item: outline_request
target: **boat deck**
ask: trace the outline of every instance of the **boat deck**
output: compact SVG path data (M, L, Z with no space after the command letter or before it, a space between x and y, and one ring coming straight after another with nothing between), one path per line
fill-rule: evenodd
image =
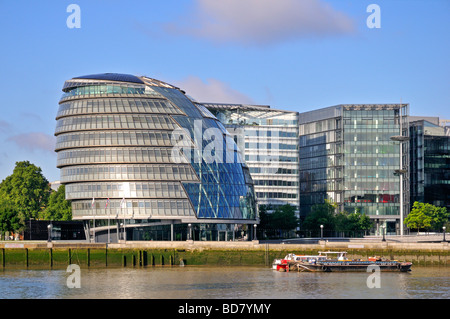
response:
M360 271L358 272L372 271L372 269L383 271L396 271L405 272L411 270L412 263L408 262L402 262L394 260L388 260L377 257L370 257L369 260L350 260L346 258L346 252L320 252L320 255L316 256L303 256L292 254L287 255L285 259L279 260L272 266L279 271L323 271L327 272L338 271ZM338 254L339 258L335 259L326 257L330 254ZM324 257L321 253L327 254Z

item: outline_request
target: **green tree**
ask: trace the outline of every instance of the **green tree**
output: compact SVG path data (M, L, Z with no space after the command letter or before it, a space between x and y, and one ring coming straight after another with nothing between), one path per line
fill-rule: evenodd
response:
M372 226L372 222L368 216L364 214L358 212L350 213L343 211L335 216L336 226L336 231L341 232L345 236L350 236L350 237L362 235L365 231L369 230Z
M411 211L405 219L405 224L410 228L420 230L420 229L431 230L431 229L438 230L448 221L449 215L448 210L444 207L437 207L431 204L418 202L416 201L413 205L413 207Z
M324 226L325 231L332 231L336 229L336 221L335 212L337 205L332 203L326 200L324 204L317 204L313 206L310 213L306 217L302 224L302 230L314 231L316 237L320 231L320 225Z
M373 222L371 220L367 215L363 214L359 214L359 220L358 222L359 230L365 231L369 231L373 226Z
M313 206L310 214L308 214L302 224L301 228L306 231L312 236L318 236L320 233L320 225L323 225L324 231L330 235L334 232L339 232L341 236L352 236L361 235L372 227L372 222L369 217L364 214L358 213L360 212L350 213L344 211L336 213L337 205L326 200L324 204L318 204Z
M270 213L268 213L268 210L271 210L271 207L267 205L260 205L258 210L259 214L260 222L258 228L262 229L260 230L268 228L270 224Z
M5 232L16 232L23 229L24 225L18 218L18 213L14 205L3 197L0 201L0 238L4 237Z
M50 193L50 186L48 180L43 176L41 168L38 167L28 161L24 161L20 162L17 162L12 175L8 176L0 185L0 196L11 203L17 211L17 216L22 223L31 218L37 218L38 214L45 206L48 200Z
M288 236L290 231L294 230L299 224L298 218L296 216L295 212L296 210L294 206L288 204L277 207L271 214L267 211L272 210L271 206L260 205L259 209L260 223L257 229L259 238L270 237L268 238L280 237L284 237Z
M46 208L40 214L40 218L46 220L63 221L72 220L72 215L71 202L65 199L65 186L61 185L57 191L52 191L49 197L48 203Z
M296 216L295 211L296 211L295 207L289 204L285 204L276 208L275 212L271 216L272 222L272 227L277 230L278 236L282 238L287 238L292 237L295 235L291 232L299 226L299 220Z
M285 204L276 208L274 213L271 214L271 223L273 228L288 230L292 230L298 227L298 223L299 221L295 214L295 207L289 204Z
M343 234L351 228L349 218L349 213L345 211L342 211L335 215L334 219L335 225L335 230L342 233L343 236L345 236L345 234Z

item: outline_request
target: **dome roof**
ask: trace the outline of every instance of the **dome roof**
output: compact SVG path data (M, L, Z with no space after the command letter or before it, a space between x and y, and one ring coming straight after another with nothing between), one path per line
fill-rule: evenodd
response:
M144 84L144 82L136 76L127 74L111 73L103 73L101 74L86 75L84 76L75 77L72 79L91 79L104 80L115 81L128 82L135 83Z

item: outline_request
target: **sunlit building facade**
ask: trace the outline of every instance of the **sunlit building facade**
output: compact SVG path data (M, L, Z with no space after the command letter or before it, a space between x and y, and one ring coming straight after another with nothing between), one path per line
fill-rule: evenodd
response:
M322 203L326 200L338 204L340 210L365 214L375 223L371 233L380 234L382 228L388 233L403 234L404 226L403 220L409 211L409 154L408 104L351 104L349 105L339 105L299 114L300 140L299 144L300 164L300 211L303 218L310 212L313 205Z
M116 232L111 238L142 240L182 240L188 238L203 240L231 240L243 233L241 229L249 230L258 220L253 183L249 171L236 145L223 125L206 108L195 104L178 88L158 80L130 75L107 73L73 78L65 82L56 119L56 139L57 165L61 172L61 183L66 185L66 198L72 201L73 219L84 221L97 231L96 236L103 241L108 230L108 241L111 233Z
M298 112L286 111L273 109L268 106L236 104L201 103L220 120L230 133L243 153L253 179L258 205L264 205L273 209L286 204L294 206L298 212L299 200L298 167L299 163L298 144Z

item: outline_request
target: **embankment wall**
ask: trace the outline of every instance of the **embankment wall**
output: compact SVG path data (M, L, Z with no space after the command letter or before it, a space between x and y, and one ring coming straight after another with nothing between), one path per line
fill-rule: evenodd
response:
M115 244L87 243L30 242L22 241L20 242L0 242L0 269L16 268L27 269L53 269L64 268L71 264L76 264L83 268L122 267L175 266L183 265L188 266L265 266L269 267L274 259L281 258L290 253L309 255L315 255L320 251L347 251L349 259L365 259L371 256L378 256L394 260L409 261L418 266L450 266L450 252L448 243L398 243L376 242L331 242L321 241L317 244L269 244L256 241L250 242L131 242Z

